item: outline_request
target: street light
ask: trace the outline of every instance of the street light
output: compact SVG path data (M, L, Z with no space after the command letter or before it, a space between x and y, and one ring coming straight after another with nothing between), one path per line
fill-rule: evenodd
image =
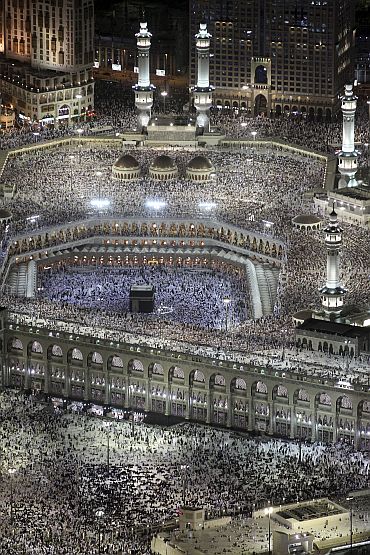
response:
M350 550L352 554L353 548L353 511L352 502L350 505ZM349 496L345 498L347 501L351 501L354 499L353 496Z
M254 142L256 139L257 131L251 131L251 135L252 135Z
M271 515L273 511L273 507L268 507L264 509L264 510L266 517L268 514L268 551L269 555L271 555Z
M228 329L228 322L229 308L231 301L231 299L227 297L226 296L223 300L223 301L225 308L225 331L227 335Z
M80 94L76 94L75 98L78 100L78 117L80 120L81 116L81 103L82 95Z
M161 94L162 98L163 96L164 102L164 113L166 113L166 97L168 96L168 92L166 91L162 91Z
M70 189L72 193L73 185L73 162L75 158L74 154L69 156L70 162Z
M102 554L101 553L101 520L104 515L105 514L103 509L98 509L97 511L96 509L95 515L98 519L98 555Z
M182 501L183 507L185 507L186 499L186 495L188 479L188 475L189 465L181 465L181 469L183 474L183 482L182 497Z
M8 470L8 472L10 475L10 484L11 488L10 503L10 522L13 523L13 507L14 503L13 496L13 478L12 478L16 471L16 469L12 467L11 466Z
M104 422L104 425L106 429L107 439L107 468L108 478L109 480L110 472L110 422Z
M97 179L98 177L98 197L100 200L100 191L101 193L100 189L101 183L100 184L100 179L103 174L101 171L97 171L96 174Z

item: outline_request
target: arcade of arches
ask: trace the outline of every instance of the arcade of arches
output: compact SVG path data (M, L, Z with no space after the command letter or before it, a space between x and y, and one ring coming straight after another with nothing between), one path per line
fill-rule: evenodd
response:
M19 388L38 390L50 395L75 399L97 404L150 411L208 423L294 438L298 437L327 442L342 440L351 443L357 448L370 448L370 395L362 390L347 391L311 380L301 383L263 368L251 366L238 366L229 362L212 360L207 358L154 350L147 347L136 347L105 342L95 346L76 337L75 341L57 337L54 332L35 330L19 330L15 335L13 330L6 328L3 367L3 384Z

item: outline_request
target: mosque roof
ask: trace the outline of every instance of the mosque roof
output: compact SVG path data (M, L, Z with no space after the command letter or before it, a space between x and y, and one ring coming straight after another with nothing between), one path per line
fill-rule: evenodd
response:
M10 218L12 215L12 213L6 209L0 209L0 220L2 220Z
M311 225L320 223L323 219L319 217L314 215L308 214L302 214L294 217L292 221L296 224Z
M190 160L187 166L189 168L187 169L200 170L211 170L213 169L213 165L209 159L207 157L199 155Z
M158 155L154 160L150 166L151 169L166 170L172 170L176 168L176 165L173 159L166 155Z
M114 166L123 169L131 170L132 169L137 169L140 167L139 163L132 155L128 154L123 154L115 161Z

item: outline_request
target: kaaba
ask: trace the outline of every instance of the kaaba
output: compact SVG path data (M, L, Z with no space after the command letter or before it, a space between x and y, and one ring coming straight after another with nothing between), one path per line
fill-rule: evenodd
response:
M150 285L132 285L130 289L130 311L134 313L148 313L153 312L154 308L154 297L155 295L154 286Z

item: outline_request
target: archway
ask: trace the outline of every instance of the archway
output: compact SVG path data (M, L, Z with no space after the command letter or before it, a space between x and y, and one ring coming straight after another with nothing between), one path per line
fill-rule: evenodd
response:
M263 115L267 115L267 101L266 97L262 94L260 94L256 96L254 106L254 115L256 116Z
M267 84L268 82L267 69L264 65L260 65L255 68L254 80L255 84Z

